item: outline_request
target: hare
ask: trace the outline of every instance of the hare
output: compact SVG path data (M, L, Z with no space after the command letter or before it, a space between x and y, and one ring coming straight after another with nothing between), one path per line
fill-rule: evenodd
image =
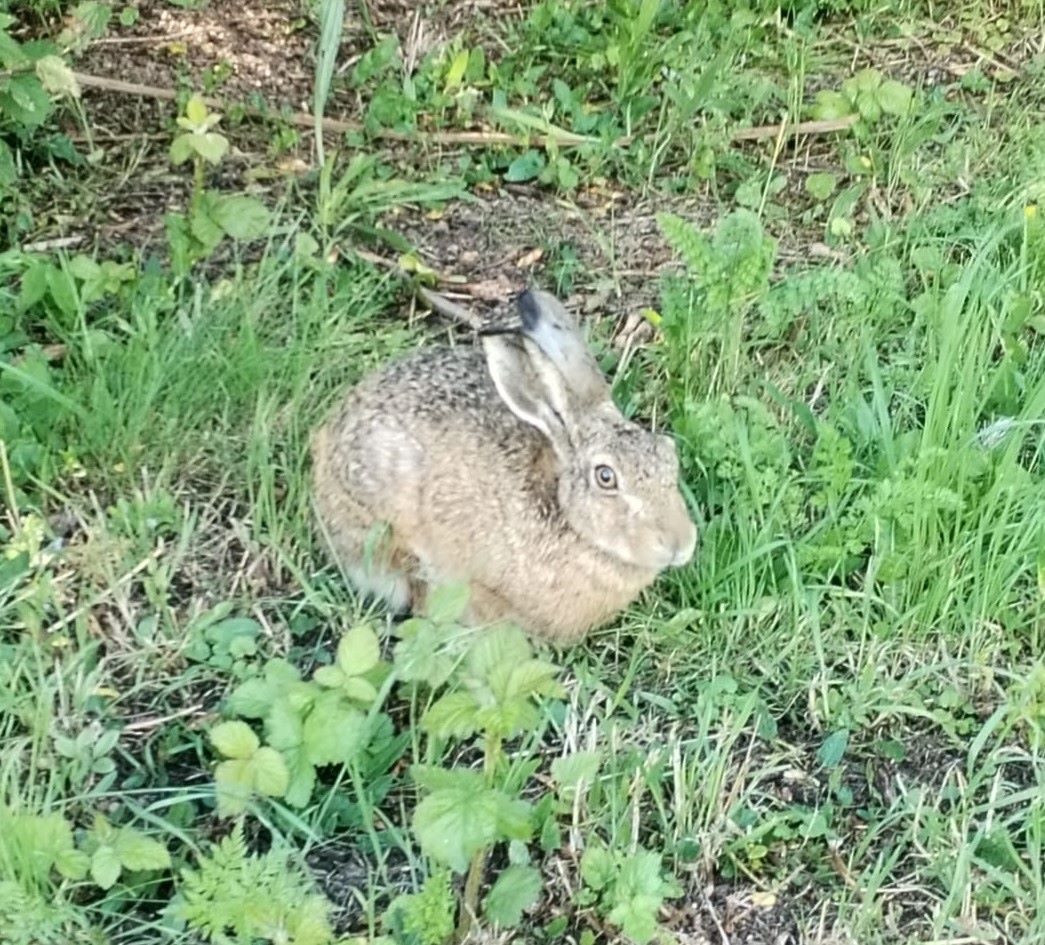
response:
M679 489L677 455L672 438L648 432L621 415L574 319L553 295L531 289L516 298L517 326L480 330L481 346L425 347L363 378L312 438L314 505L334 556L358 590L384 599L395 612L422 610L428 588L449 581L465 581L470 590L468 623L513 622L534 636L560 646L575 643L623 609L667 567L685 565L693 556L697 535Z

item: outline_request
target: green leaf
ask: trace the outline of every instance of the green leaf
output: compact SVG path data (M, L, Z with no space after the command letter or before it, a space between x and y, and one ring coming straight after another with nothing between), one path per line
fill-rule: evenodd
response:
M18 177L18 169L14 158L14 154L7 143L0 138L0 188L6 187L14 183Z
M469 61L469 50L463 49L455 55L447 72L444 88L444 92L449 92L457 87L461 82L465 74Z
M58 851L55 857L54 865L59 874L68 879L78 881L84 879L88 872L90 865L90 859L87 854L74 848L70 847L65 849Z
M432 704L422 717L420 724L425 732L437 738L467 738L476 732L478 726L476 701L468 691L457 691L448 693Z
M805 190L815 199L819 201L825 201L833 194L837 186L837 179L835 175L827 172L809 174L805 181Z
M181 164L192 158L195 152L193 147L192 136L191 132L174 137L171 143L169 151L169 158L172 164L176 166Z
M288 805L299 808L305 807L309 803L316 779L315 767L308 761L304 751L300 748L288 749L284 754L285 762L288 768L289 780L288 785L283 797Z
M583 782L590 786L597 775L603 759L598 751L579 751L557 758L552 762L551 771L552 778L560 788L576 789Z
M210 733L210 741L220 753L228 758L235 759L249 759L259 748L259 738L245 722L234 720L221 723L213 728Z
M254 773L250 759L238 759L221 762L215 769L215 781L218 805L218 815L223 818L237 815L245 811L254 786Z
M837 767L844 755L848 744L849 732L845 729L840 729L827 737L820 747L817 753L817 759L823 767L829 769Z
M486 848L499 839L500 803L496 792L486 787L481 776L477 772L459 771L452 772L454 784L435 791L422 799L415 809L412 821L414 833L426 855L461 874L466 870L472 856L478 851Z
M845 96L838 92L830 90L821 90L817 95L812 111L813 118L820 120L832 120L846 117L854 112L852 104Z
M314 671L313 678L316 683L326 688L332 688L339 689L344 685L348 678L342 670L336 666L321 666Z
M266 679L254 678L241 683L230 695L228 700L229 708L237 715L247 718L257 719L265 716L270 709L276 696L276 686Z
M164 869L170 866L170 854L163 844L132 828L124 827L119 830L116 840L115 849L123 868L130 871L155 870Z
M56 55L46 55L36 61L35 68L36 74L46 91L52 94L68 95L73 98L78 98L80 94L79 85L75 76L61 57Z
M433 622L443 624L456 622L463 614L468 604L470 593L467 583L448 583L435 588L428 597L426 604L426 614Z
M284 752L301 744L303 739L303 716L308 710L300 711L292 705L288 694L275 701L265 718L266 741L269 745Z
M229 149L229 143L223 134L212 132L201 133L196 132L191 132L188 137L192 150L211 165L218 165Z
M194 95L186 102L185 113L185 117L192 125L197 127L203 124L207 119L210 111L200 95Z
M327 690L317 698L303 725L302 732L302 741L308 760L316 766L347 763L366 746L366 719L361 711L347 702L337 690Z
M251 240L264 236L268 229L271 217L268 208L257 199L244 195L225 195L218 200L210 215L227 235L236 240Z
M367 704L374 702L378 696L378 692L375 686L366 679L359 677L349 677L345 681L342 687L342 692L349 698Z
M508 625L489 628L476 638L468 653L468 674L479 679L490 680L497 671L501 672L503 681L505 672L509 672L517 665L531 660L532 649L526 636L519 628Z
M91 858L90 873L93 882L103 890L108 890L115 884L121 874L121 864L120 859L115 848L108 845L102 845L96 850Z
M39 79L34 74L22 73L10 78L0 92L0 114L7 112L6 116L18 123L30 128L35 128L42 124L52 112L53 108L50 98Z
M586 885L594 890L599 891L607 887L613 881L615 873L615 866L612 855L608 849L602 846L589 846L582 854L580 865L581 876Z
M264 795L274 797L281 797L286 793L289 786L290 776L287 766L281 754L271 747L261 747L254 755L250 762L253 769L253 776L254 786L258 792Z
M380 645L377 635L371 627L364 624L352 628L345 632L338 644L336 661L338 666L346 676L356 676L364 674L376 666L380 658Z
M896 116L906 115L910 110L913 96L911 88L895 80L886 80L875 92L877 102L883 112Z
M545 166L546 160L544 154L532 148L511 162L505 174L505 180L509 182L524 182L532 180L538 176Z
M533 905L538 901L543 885L540 872L532 866L514 865L505 869L498 878L484 900L484 912L487 919L504 928L516 927L520 922L524 911Z

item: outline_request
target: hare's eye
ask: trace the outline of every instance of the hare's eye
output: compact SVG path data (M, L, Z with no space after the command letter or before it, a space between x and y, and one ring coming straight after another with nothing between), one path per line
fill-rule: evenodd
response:
M602 488L606 490L614 490L617 486L617 477L613 469L607 465L602 464L595 466L594 473L596 483Z

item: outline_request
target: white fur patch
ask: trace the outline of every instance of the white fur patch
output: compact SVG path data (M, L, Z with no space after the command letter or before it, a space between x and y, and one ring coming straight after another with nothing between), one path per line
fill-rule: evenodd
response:
M409 583L405 575L395 572L374 570L360 566L347 568L347 575L350 581L363 595L383 600L392 612L401 613L407 610L410 604L410 592Z

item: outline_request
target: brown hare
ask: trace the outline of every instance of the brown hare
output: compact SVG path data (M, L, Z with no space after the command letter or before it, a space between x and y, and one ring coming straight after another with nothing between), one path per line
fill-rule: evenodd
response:
M556 298L531 289L516 299L518 326L480 331L481 346L424 348L363 378L316 432L312 442L314 498L318 518L336 559L358 590L383 598L394 611L421 610L429 587L461 580L471 589L467 621L478 624L509 621L556 645L572 644L622 610L667 567L689 563L698 537L679 490L674 440L647 431L622 416L576 322Z

